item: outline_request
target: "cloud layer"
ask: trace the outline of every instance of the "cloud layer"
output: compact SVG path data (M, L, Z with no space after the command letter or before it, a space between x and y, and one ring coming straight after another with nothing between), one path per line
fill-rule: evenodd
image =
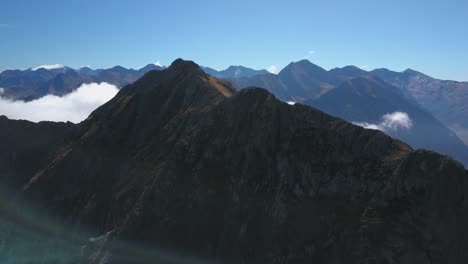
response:
M269 72L273 74L277 74L278 72L278 68L276 67L278 66L272 65L268 67L267 70Z
M156 61L155 63L154 61L154 65L161 67L163 67L163 66L160 61Z
M39 99L27 102L21 101L13 101L0 97L0 115L5 115L9 118L14 119L23 119L35 122L42 121L68 121L77 123L87 118L92 111L109 100L117 94L118 90L116 86L106 83L91 83L82 85L77 89L71 93L61 97L53 95L48 95Z
M372 129L384 131L394 131L404 129L410 129L413 124L411 119L407 113L403 112L394 112L381 116L381 123L375 124L364 122L352 122L355 124L363 127L368 129Z
M63 68L64 66L60 64L55 64L51 65L42 65L31 69L34 71L38 70L39 69L47 69L45 70L58 69Z

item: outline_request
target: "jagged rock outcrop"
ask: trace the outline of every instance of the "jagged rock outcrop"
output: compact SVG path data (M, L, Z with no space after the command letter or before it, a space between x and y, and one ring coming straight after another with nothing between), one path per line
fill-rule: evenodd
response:
M53 161L36 173L25 187L22 199L34 202L35 208L59 221L64 229L53 234L58 238L80 245L81 263L203 263L214 261L221 263L464 263L468 256L467 170L449 157L422 150L414 150L403 142L391 138L379 131L367 130L303 105L289 105L278 100L265 89L253 88L237 91L228 83L206 75L196 64L178 59L167 70L150 72L134 83L122 89L116 97L98 109L80 125L82 130L73 140L63 146Z

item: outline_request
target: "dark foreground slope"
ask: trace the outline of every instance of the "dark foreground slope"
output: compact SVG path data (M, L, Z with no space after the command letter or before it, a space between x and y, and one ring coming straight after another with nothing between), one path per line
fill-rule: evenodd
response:
M21 120L10 120L4 116L0 116L0 182L4 184L3 186L10 185L12 189L16 189L25 184L36 170L46 166L57 150L62 145L78 130L76 124L68 123L41 122L37 123Z
M305 106L282 103L264 89L250 88L237 92L229 84L210 77L192 62L177 60L165 71L148 73L137 82L122 89L115 98L95 111L83 124L83 132L61 150L52 163L37 172L24 189L23 198L61 224L49 235L59 241L70 243L68 264L78 260L82 263L463 263L468 257L468 242L467 173L460 164L445 156L422 150L414 151L407 145L378 131L367 130Z

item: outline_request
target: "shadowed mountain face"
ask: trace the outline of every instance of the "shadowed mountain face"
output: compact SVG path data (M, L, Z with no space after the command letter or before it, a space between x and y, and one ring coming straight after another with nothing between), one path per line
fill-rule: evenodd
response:
M412 97L421 105L428 110L438 119L448 127L457 133L457 134L468 146L468 83L464 82L448 81L438 80L418 72L409 69L403 72L395 72L384 69L378 69L371 72L384 80L401 89L408 97Z
M4 116L0 116L0 179L1 184L0 189L5 191L4 187L8 185L14 190L25 184L37 170L46 166L57 150L62 145L78 131L78 126L71 123L63 123L45 122L33 123L28 121L18 120L10 120Z
M306 101L305 104L315 107L327 113L344 119L350 122L360 123L367 126L374 126L374 129L380 129L389 135L404 141L416 148L421 148L434 150L444 154L451 155L468 166L468 149L458 137L453 132L448 129L428 112L424 110L418 105L406 99L399 89L381 80L370 76L357 78L347 81L318 99ZM390 115L393 113L403 113L399 114ZM407 117L403 115L407 113Z
M32 175L21 196L22 200L34 204L43 214L61 224L49 235L49 240L62 241L61 245L69 245L66 263L213 263L404 263L464 263L468 256L467 200L468 175L461 165L448 157L422 150L414 151L409 146L378 131L367 130L303 105L291 106L278 100L264 89L250 88L237 92L230 84L207 75L194 63L178 59L166 70L150 72L134 83L121 89L117 96L94 112L82 123L76 137L64 143L49 164ZM15 249L1 247L0 257L15 256ZM195 256L188 260L182 256Z

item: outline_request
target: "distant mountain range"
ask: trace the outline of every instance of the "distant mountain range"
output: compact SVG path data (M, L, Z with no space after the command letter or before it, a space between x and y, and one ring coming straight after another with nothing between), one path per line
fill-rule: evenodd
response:
M404 109L412 109L409 117L418 119L424 116L424 121L420 120L416 121L414 126L403 133L389 130L385 132L414 146L433 150L454 156L466 164L468 160L468 150L466 146L468 139L468 83L438 80L412 70L407 70L401 73L380 69L368 72L354 66L333 69L328 71L306 60L288 64L278 75L269 74L227 79L237 87L242 88L253 86L264 87L284 101L292 101L309 104L329 113L343 118L351 122L372 123L377 122L383 115ZM350 83L348 81L356 78L369 76L380 79L373 82L368 82L363 79ZM382 95L390 92L393 101ZM377 99L375 92L381 93ZM335 91L342 84L346 85Z
M304 104L312 106L334 116L342 118L348 121L360 124L368 128L379 129L391 136L401 140L410 144L416 148L430 149L454 157L465 164L468 164L468 149L455 133L446 127L430 113L404 96L401 90L373 75L368 75L348 80L343 83L329 92L318 98L305 101ZM394 117L390 116L394 113Z
M400 111L406 113L413 122L413 126L403 131L386 129L385 133L409 143L414 147L429 149L453 156L468 165L468 149L463 142L468 143L468 83L438 80L412 70L407 70L401 73L383 69L379 69L369 72L354 66L333 69L328 71L306 60L291 63L276 75L263 70L255 70L241 66L231 66L221 72L208 67L201 67L207 74L228 81L240 89L253 86L266 88L281 100L308 104L328 113L352 122L375 124L385 115ZM68 67L19 71L5 71L0 74L0 85L3 89L3 97L15 100L33 100L48 94L61 95L69 93L83 83L98 82L107 82L122 87L133 82L151 70L162 70L163 67L150 64L138 70L129 69L119 66L108 69L93 70L87 67L75 70ZM348 81L361 77L365 77L355 81Z
M118 87L122 87L135 81L148 71L153 70L161 70L164 68L153 64L149 64L139 70L129 69L119 66L108 69L100 69L94 70L88 67L77 69L73 69L68 67L64 67L48 69L43 68L33 69L29 69L24 71L18 70L7 70L0 73L0 86L3 90L2 97L14 100L24 100L29 101L50 94L59 96L70 93L84 83L99 82L107 82Z
M59 67L40 67L23 71L19 70L7 70L0 73L0 88L4 88L1 96L14 100L24 100L29 101L50 94L60 96L71 92L83 83L100 82L106 82L114 85L120 88L135 81L148 72L152 70L161 70L165 68L154 64L150 64L138 70L128 69L121 66L117 66L107 69L98 69L94 70L88 67L73 69L65 66ZM231 66L225 70L217 71L208 67L203 67L204 71L215 77L223 79L247 77L263 74L268 74L267 70L255 70L241 66Z
M403 263L465 263L468 258L468 195L468 173L460 164L449 157L425 150L413 150L410 146L379 131L366 129L302 104L288 105L263 88L237 89L228 82L208 75L195 63L178 59L167 69L149 72L136 81L122 88L114 98L97 109L81 124L43 122L33 123L0 117L0 146L0 170L0 185L9 191L0 193L0 263L81 263L85 264L162 263ZM398 88L368 76L348 81L313 100L343 100L344 109L349 104L353 118L360 118L359 105L385 104L373 114L376 123L380 114L392 110L395 104L414 116L414 124L429 117L400 98ZM317 81L315 88L303 90L325 92ZM307 72L300 72L295 77L312 78ZM288 85L303 83L289 79ZM350 103L340 96L350 96Z
M395 72L385 69L372 70L372 73L393 85L401 89L406 96L413 99L430 112L443 123L455 132L468 146L468 82L462 82L438 80L419 72L409 69L403 72Z
M226 69L227 70L217 71L208 67L202 67L203 70L208 74L217 78L223 79L234 78L251 77L257 75L268 74L270 73L266 70L256 70L241 66L231 66Z

